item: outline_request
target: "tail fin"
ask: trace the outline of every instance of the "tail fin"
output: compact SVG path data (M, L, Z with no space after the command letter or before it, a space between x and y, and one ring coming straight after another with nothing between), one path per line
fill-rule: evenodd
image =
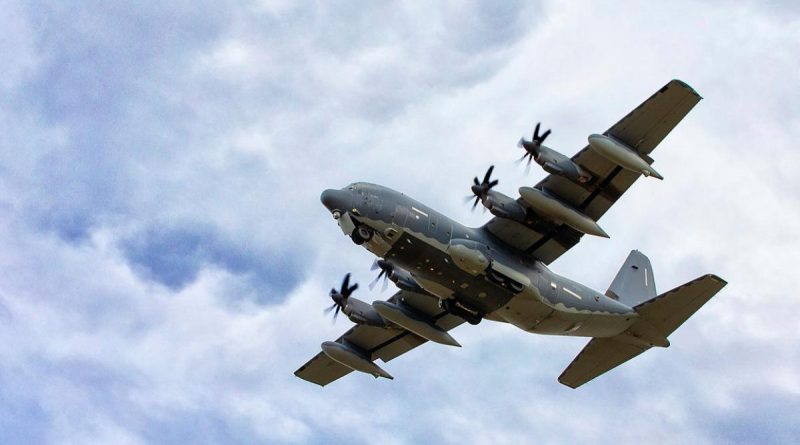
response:
M626 331L613 337L592 339L565 370L558 379L564 385L575 388L616 367L654 346L670 346L667 337L674 331L727 284L724 280L717 276L709 274L698 278L638 305L633 308L639 315L639 319ZM634 251L629 258L635 253L646 259L643 255Z
M651 264L647 256L636 250L630 252L625 262L615 277L605 295L631 307L656 297L657 293Z

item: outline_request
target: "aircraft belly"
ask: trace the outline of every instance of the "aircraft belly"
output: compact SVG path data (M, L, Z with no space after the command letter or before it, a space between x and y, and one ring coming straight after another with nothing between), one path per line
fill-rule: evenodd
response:
M608 337L616 335L628 328L633 322L636 314L615 314L604 312L582 311L571 310L566 311L537 298L531 293L526 292L515 297L494 313L491 318L501 321L506 321L526 331L540 334L594 337Z
M612 337L621 333L631 326L637 317L629 315L628 316L600 314L592 314L587 317L578 329L568 334L569 335L587 337Z
M610 337L621 333L631 325L636 317L630 314L615 314L590 312L580 313L554 310L548 317L529 331L540 334L588 337Z
M554 312L554 309L531 295L526 293L513 298L503 307L496 311L495 316L516 326L526 331L530 331L534 329Z
M510 291L488 281L484 274L473 276L455 265L446 250L447 245L435 239L413 232L407 232L399 236L385 257L410 273L421 287L440 298L454 298L467 307L487 314L493 312L511 299L513 295Z

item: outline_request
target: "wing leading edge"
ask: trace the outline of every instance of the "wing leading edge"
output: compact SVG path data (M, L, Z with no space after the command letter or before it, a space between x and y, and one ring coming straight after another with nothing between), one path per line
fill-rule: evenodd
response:
M371 361L378 359L387 362L409 351L426 342L427 340L411 332L401 328L381 328L365 325L356 325L336 340L337 343L352 345L366 353ZM416 310L435 319L435 324L447 332L465 321L461 318L450 314L439 308L437 299L428 295L400 290L387 301L394 303L402 303L412 307ZM324 386L350 373L352 369L332 359L324 353L320 352L296 371L296 376L313 383Z
M649 165L654 161L648 155L702 98L695 90L681 80L672 80L606 131L604 135L611 136L636 150ZM597 153L588 145L570 159L592 174L593 179L585 184L577 183L558 175L550 174L536 185L535 189L544 190L596 221L611 207L638 178L640 174L626 170ZM583 234L565 224L557 225L542 217L527 226L508 219L495 217L483 227L507 244L549 264L579 242ZM518 199L521 206L527 206L524 200Z

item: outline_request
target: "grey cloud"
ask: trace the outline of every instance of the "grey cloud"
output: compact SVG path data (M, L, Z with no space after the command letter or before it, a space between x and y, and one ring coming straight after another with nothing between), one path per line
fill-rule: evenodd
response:
M5 443L28 443L35 444L46 443L47 430L53 419L48 414L42 405L42 400L27 389L35 383L31 381L21 381L20 375L21 367L11 367L6 364L0 367L0 442Z
M147 443L178 443L188 441L198 444L218 444L222 443L255 444L262 443L250 428L246 425L234 422L230 422L226 419L220 417L218 412L211 410L197 409L190 412L183 411L160 417L146 418L142 420L139 432L143 440Z
M710 410L704 413L702 417L707 419L702 426L709 430L709 438L715 442L736 443L790 443L800 436L800 427L796 419L796 414L800 408L800 397L796 394L775 393L770 391L759 393L744 394L740 396L743 400L739 406L726 412L721 412L717 410Z
M297 106L320 113L319 119L336 119L347 115L379 121L388 120L402 112L407 105L453 89L468 87L488 78L502 65L500 55L538 22L535 7L511 3L500 5L488 2L465 3L456 8L433 5L421 7L410 4L380 4L368 3L345 5L322 4L310 9L294 9L277 17L271 16L247 22L234 35L244 34L241 39L265 54L269 65L261 70L272 85L281 85L294 93L285 96ZM521 21L527 18L528 22L521 26Z
M794 324L797 302L784 293L794 287L791 226L738 217L744 206L757 215L792 214L789 206L766 206L741 186L747 166L722 157L730 182L708 173L719 154L702 147L682 151L678 141L702 141L720 147L736 145L730 123L752 120L752 112L719 122L711 103L757 91L770 117L791 101L779 82L759 82L758 70L743 70L741 62L774 49L785 27L775 22L775 36L745 32L752 48L729 36L751 22L730 22L727 7L703 5L701 18L685 13L696 5L670 5L662 10L630 5L623 18L609 5L459 3L445 6L293 4L281 12L258 12L256 5L114 5L100 2L79 7L33 4L26 14L36 35L35 57L10 60L39 60L26 84L3 97L2 174L2 266L4 303L12 317L0 317L4 348L0 355L0 442L28 435L41 443L68 433L78 442L229 442L441 442L602 441L608 443L653 441L780 440L796 431L789 422L798 402L773 369L797 376ZM722 269L733 286L680 329L670 350L650 352L574 392L554 381L586 340L532 336L495 323L461 327L454 334L466 346L456 351L429 344L386 365L398 378L390 383L355 374L321 390L295 378L290 373L348 326L342 320L333 328L320 314L329 280L372 260L343 237L317 200L320 189L366 178L407 191L463 220L467 212L455 203L471 179L491 162L511 161L518 133L530 131L531 117L554 112L563 121L553 136L565 152L585 144L584 124L608 125L641 99L678 71L707 97L657 156L659 165L690 155L706 165L674 162L664 184L639 183L602 223L616 228L612 242L586 241L554 266L559 272L606 286L630 248L644 246L653 259L661 291L703 272ZM773 81L796 69L780 61L771 65ZM539 178L504 173L502 187ZM754 242L757 234L781 232L780 242ZM251 300L267 305L227 304L240 293ZM779 138L774 152L789 156L792 146ZM728 44L705 32L709 21ZM87 424L75 406L96 414ZM782 135L791 133L784 121L774 120ZM755 156L752 169L774 161ZM706 37L681 47L687 35ZM763 181L785 185L777 175ZM721 409L717 397L736 407Z
M224 233L208 225L187 223L183 224L157 224L135 233L122 240L120 245L127 260L146 278L162 284L173 290L179 290L195 281L202 269L213 265L251 282L259 292L259 302L266 303L281 301L285 296L303 277L300 252L292 252L290 248L264 249L251 245L248 241L228 239Z

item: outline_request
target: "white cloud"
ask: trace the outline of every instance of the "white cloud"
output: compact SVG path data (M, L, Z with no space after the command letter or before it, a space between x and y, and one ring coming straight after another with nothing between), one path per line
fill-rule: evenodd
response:
M653 5L631 2L511 4L495 11L492 3L454 3L422 8L415 3L342 7L265 2L227 10L195 7L87 7L77 12L10 5L2 19L16 44L0 47L9 68L1 111L0 160L0 343L0 432L0 441L149 443L156 442L400 443L567 442L780 442L797 433L791 414L800 408L796 279L797 141L798 16L792 5L718 2ZM569 154L585 145L585 135L605 129L674 76L690 82L705 98L654 154L665 181L640 181L602 221L612 240L586 240L552 267L603 291L632 247L651 255L662 292L706 272L718 272L731 284L674 335L670 349L651 351L574 392L554 381L585 340L534 336L491 322L454 330L464 349L427 345L385 366L397 377L391 382L355 374L322 389L293 377L292 372L349 323L330 325L322 315L327 289L347 271L366 285L371 257L344 238L317 199L321 190L364 179L399 189L462 221L480 225L487 217L462 205L471 180L493 162L506 194L544 174L514 166L516 140L539 120L553 129L550 145ZM189 268L180 286L167 287L137 267L168 267L169 261ZM285 294L263 299L273 275L288 276ZM183 240L184 252L161 247ZM141 251L130 250L135 240L146 244Z

